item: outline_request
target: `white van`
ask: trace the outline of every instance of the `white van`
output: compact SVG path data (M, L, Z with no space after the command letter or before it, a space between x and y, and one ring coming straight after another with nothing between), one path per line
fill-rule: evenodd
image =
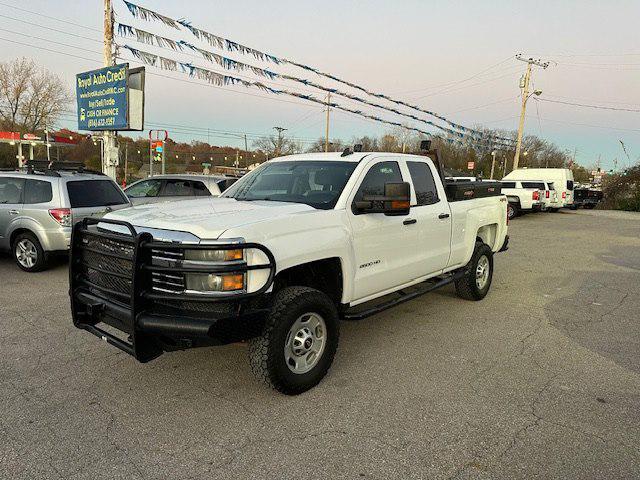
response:
M521 168L513 171L506 175L503 180L526 180L530 179L552 183L557 196L556 206L549 209L556 212L558 208L568 207L573 204L573 198L574 180L573 173L570 169L564 168Z

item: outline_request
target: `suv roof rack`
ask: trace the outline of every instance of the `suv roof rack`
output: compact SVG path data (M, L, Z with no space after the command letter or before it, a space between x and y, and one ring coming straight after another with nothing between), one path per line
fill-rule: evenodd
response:
M82 173L98 175L106 175L102 172L101 172L85 168L84 162L62 162L43 160L30 160L26 163L27 173L35 174L38 173L46 175L59 177L61 172Z

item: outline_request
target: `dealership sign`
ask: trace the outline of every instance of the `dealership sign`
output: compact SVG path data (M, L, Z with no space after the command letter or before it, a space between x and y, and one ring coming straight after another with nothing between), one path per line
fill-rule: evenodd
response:
M142 130L143 126L144 82L144 69L129 69L128 63L77 74L76 79L76 86L78 125L79 130L99 131L104 130Z

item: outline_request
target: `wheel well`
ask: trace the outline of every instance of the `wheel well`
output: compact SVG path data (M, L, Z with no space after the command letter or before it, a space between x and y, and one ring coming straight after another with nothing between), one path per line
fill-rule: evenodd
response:
M321 291L328 295L334 303L339 304L342 298L343 282L341 263L339 258L329 258L287 268L276 275L274 289L277 290L289 286L304 286L316 289Z
M16 237L19 235L23 233L28 233L35 236L37 240L37 237L34 232L28 229L24 228L18 228L13 232L11 233L9 247L13 249L13 244Z
M497 224L492 224L490 225L486 225L479 228L477 235L476 240L484 243L493 249L495 243L497 228Z
M507 199L509 203L520 205L520 198L518 197L514 197L508 196Z

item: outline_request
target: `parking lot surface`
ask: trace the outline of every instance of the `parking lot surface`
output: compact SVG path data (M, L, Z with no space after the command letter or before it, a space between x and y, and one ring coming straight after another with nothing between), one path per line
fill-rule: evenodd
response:
M145 366L71 324L67 292L67 266L63 261L44 273L28 274L19 271L8 256L0 256L0 397L2 401L0 455L0 477L25 479L314 478L639 478L640 466L640 215L622 212L570 211L553 214L526 215L510 223L510 251L496 256L492 290L482 303L458 300L451 286L359 322L343 322L339 350L329 375L317 388L294 398L272 392L251 377L244 345L237 345L167 354Z

